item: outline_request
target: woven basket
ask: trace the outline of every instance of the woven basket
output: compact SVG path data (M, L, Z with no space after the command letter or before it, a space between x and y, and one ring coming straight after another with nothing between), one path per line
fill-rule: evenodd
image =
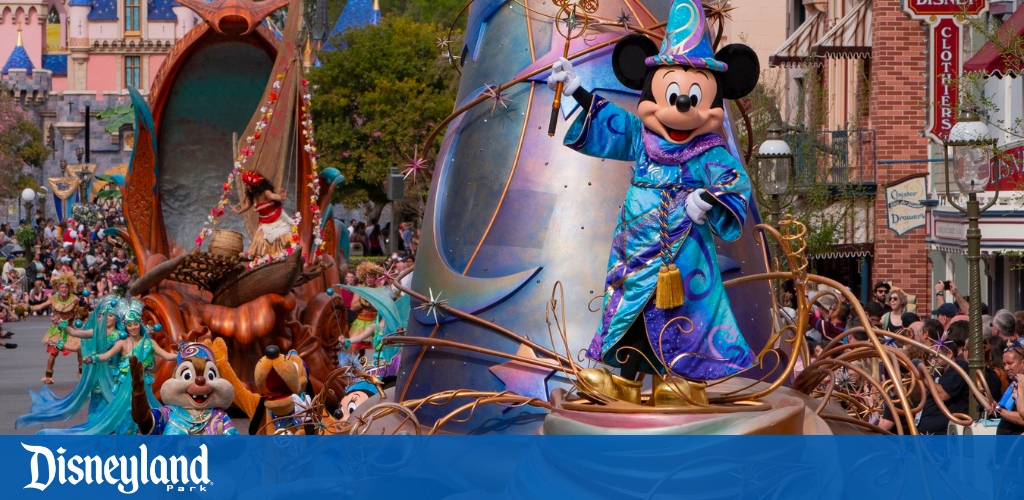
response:
M213 231L209 239L209 244L208 251L212 254L227 256L238 256L243 250L243 235L236 231L222 229L218 229Z

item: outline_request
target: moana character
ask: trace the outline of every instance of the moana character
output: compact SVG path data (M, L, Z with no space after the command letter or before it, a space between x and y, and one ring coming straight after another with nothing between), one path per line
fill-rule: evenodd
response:
M582 381L603 395L637 404L640 400L639 371L655 374L654 400L657 405L706 404L705 381L725 377L750 367L754 358L736 323L722 283L715 250L714 236L730 242L741 236L751 187L743 166L729 152L721 134L725 115L723 100L743 98L756 86L760 70L756 54L746 45L732 44L713 54L702 5L696 0L676 0L672 5L661 51L644 35L628 35L615 46L612 57L613 71L624 86L641 92L635 115L584 88L567 59L555 63L547 84L553 89L563 81L563 93L580 103L582 110L567 132L564 145L589 156L634 162L633 175L614 233L608 265L601 323L586 355L622 371L617 376L602 368L584 370Z
M130 361L130 369L132 376L132 418L138 426L140 434L153 435L214 435L239 434L225 410L233 403L234 390L230 382L220 377L213 352L204 344L182 342L179 347L176 367L172 378L163 383L160 393L164 405L153 409L145 393L147 385L143 375L145 365L133 356Z
M234 213L241 214L255 208L259 218L259 226L253 237L247 253L252 257L257 258L268 255L276 255L290 247L292 243L291 221L283 209L282 203L286 200L287 194L284 189L276 190L272 183L258 172L252 171L246 171L241 174L245 195L240 205L230 207Z

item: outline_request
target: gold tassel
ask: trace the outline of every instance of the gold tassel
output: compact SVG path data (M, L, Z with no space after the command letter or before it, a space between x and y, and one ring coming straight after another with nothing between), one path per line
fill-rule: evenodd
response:
M681 274L675 264L671 262L668 266L662 265L659 271L655 299L657 308L662 309L669 309L681 306L684 302L684 295Z

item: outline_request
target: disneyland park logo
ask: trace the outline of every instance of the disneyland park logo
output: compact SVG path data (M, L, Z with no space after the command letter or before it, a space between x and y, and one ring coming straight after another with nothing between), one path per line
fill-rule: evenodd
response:
M149 457L147 445L140 445L137 456L82 456L78 455L66 456L67 450L59 446L55 453L45 446L21 445L32 454L30 461L31 482L23 488L45 491L55 479L61 484L105 484L116 485L118 491L124 494L132 494L139 490L139 485L151 484L164 486L168 492L206 492L206 486L212 484L208 477L208 451L206 445L200 445L198 454L190 458L184 455L167 457L160 455Z

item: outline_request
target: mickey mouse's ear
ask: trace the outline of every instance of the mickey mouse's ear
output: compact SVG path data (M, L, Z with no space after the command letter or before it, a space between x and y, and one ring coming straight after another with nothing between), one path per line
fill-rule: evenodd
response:
M729 70L722 74L721 80L723 85L722 94L725 99L739 99L748 95L755 87L758 82L760 67L757 55L750 47L742 44L731 44L721 48L714 58L727 64Z
M645 62L645 58L658 54L658 49L654 42L645 36L637 34L632 34L625 37L615 45L612 56L612 65L615 76L625 87L635 90L642 90L649 69Z

